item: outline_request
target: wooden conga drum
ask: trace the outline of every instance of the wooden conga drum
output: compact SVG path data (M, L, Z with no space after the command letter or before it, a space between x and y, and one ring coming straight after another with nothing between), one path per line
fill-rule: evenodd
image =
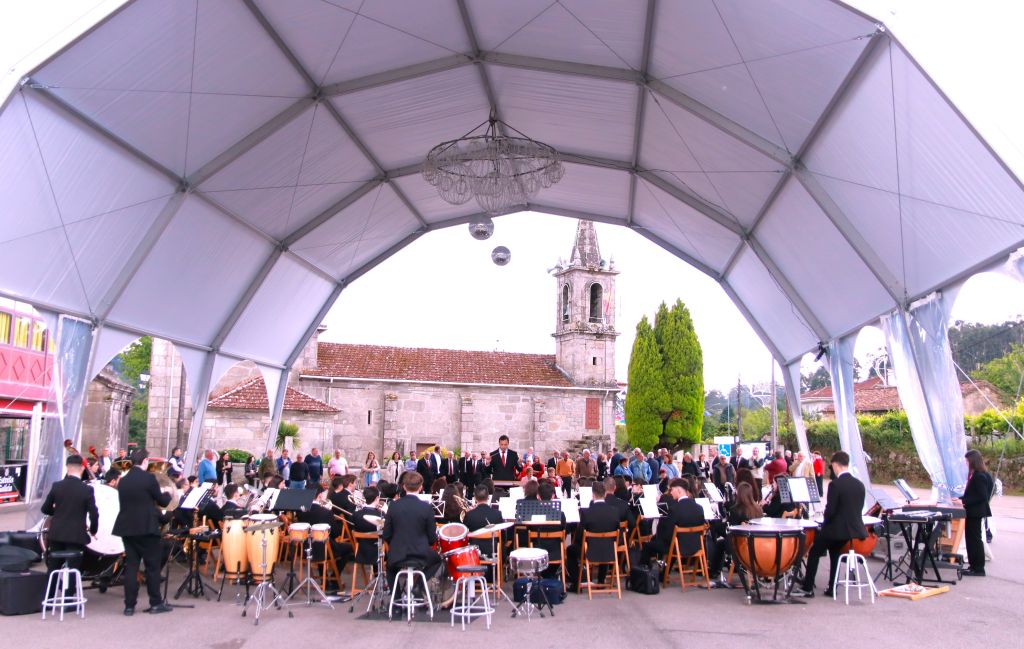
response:
M221 553L223 558L225 574L232 577L244 574L248 571L249 565L243 519L226 519L223 524L223 534L221 544Z
M278 517L273 514L254 514L249 517L251 524L245 529L246 543L246 548L253 578L257 581L264 581L272 578L273 567L278 559L280 539L280 528L260 530L253 533L252 528L260 524L276 522ZM263 567L263 541L266 537L266 565Z

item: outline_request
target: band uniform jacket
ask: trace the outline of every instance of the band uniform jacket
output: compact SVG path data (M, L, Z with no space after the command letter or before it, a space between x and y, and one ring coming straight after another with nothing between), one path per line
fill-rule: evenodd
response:
M491 462L490 466L492 479L498 481L513 481L518 479L517 475L520 463L518 455L516 451L509 449L506 452L505 463L502 462L501 450L497 449L491 453Z
M487 504L478 504L466 512L463 522L471 533L489 525L496 524L503 522L503 517L498 509ZM503 532L495 539L469 539L471 543L477 546L482 554L488 556L492 555L492 547L501 548L502 539L507 535Z
M432 553L436 554L432 547L437 542L437 536L433 507L414 495L406 495L392 502L389 506L381 538L389 543L388 564L393 567L402 567L404 563L410 560L426 560Z
M53 484L42 506L42 513L51 516L48 536L51 541L73 544L86 545L90 542L90 534L96 534L98 527L98 512L92 487L76 477L68 476ZM86 528L86 518L87 514L89 522L88 532Z
M825 510L820 534L823 539L836 540L865 539L868 534L863 522L862 512L865 499L865 486L849 472L842 474L830 483L828 490Z
M134 467L118 482L118 493L120 510L113 526L112 534L123 537L155 535L160 535L160 521L157 506L164 507L170 503L171 495L161 491L155 475L138 467Z
M355 512L353 519L352 530L357 533L376 533L379 528L374 524L366 520L366 516L373 516L380 517L382 513L378 509L370 507L363 507ZM361 539L357 541L357 548L355 557L356 563L363 565L373 565L377 563L378 555L378 541L374 540L363 540Z
M580 524L584 531L594 533L605 533L618 530L622 519L618 510L607 502L594 500L588 508L580 510ZM588 545L587 559L593 562L608 562L615 561L614 544L608 539L592 539L587 541Z
M964 506L966 516L973 518L983 518L992 516L989 503L993 488L993 478L988 472L977 471L970 474L961 502Z
M657 545L666 553L671 545L671 536L675 527L685 528L703 526L705 522L704 512L702 508L694 499L688 497L669 503L667 516L659 520L656 536ZM700 538L703 533L688 533L678 535L678 541L680 554L685 557L694 555L701 549Z

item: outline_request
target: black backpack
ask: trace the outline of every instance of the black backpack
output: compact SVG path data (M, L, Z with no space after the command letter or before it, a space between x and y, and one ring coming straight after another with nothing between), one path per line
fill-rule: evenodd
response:
M634 592L651 595L660 593L660 580L659 571L656 567L645 565L634 564L630 570L627 581L627 589Z

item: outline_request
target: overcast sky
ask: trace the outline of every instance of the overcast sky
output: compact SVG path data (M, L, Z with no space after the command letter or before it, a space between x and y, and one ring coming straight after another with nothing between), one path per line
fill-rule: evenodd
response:
M483 243L470 239L465 226L429 233L376 268L344 292L327 319L328 331L324 339L360 343L553 353L556 287L546 270L571 251L575 220L536 214L517 214L497 219L495 236ZM1007 0L861 0L851 3L886 23L1019 176L1024 170L1024 101L1019 66L1024 57L1024 41L1018 32L1024 21L1024 3ZM727 389L740 376L745 383L767 381L771 370L771 356L721 289L709 278L627 229L597 224L603 257L614 259L620 272L617 282L617 375L624 381L634 327L642 315L652 316L659 303L682 299L690 309L704 350L705 387ZM113 4L110 0L0 0L0 67L9 83L18 76L11 69L52 48L65 34L82 30L90 11L101 12ZM1024 313L1024 288L1004 277L986 276L972 279L960 295L953 318L970 321L998 322ZM881 332L869 331L858 340L858 354L862 356L882 346ZM500 268L490 262L490 249L503 244L512 250L512 263Z

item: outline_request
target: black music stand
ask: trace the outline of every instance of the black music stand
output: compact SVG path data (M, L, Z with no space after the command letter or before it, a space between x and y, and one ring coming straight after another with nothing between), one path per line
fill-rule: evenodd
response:
M316 495L316 490L308 489L282 489L278 495L274 507L274 512L309 512ZM295 572L295 565L296 557L292 556L284 592L291 593L297 584L297 576Z
M778 476L775 480L778 489L780 500L783 504L803 504L820 503L820 495L818 492L816 483L813 478L804 478L796 477ZM807 495L797 492L801 482L806 484Z
M524 523L533 522L534 516L544 516L546 522L561 522L561 502L557 500L546 501L538 500L524 500L517 501L516 506L515 519L517 523Z
M189 533L188 537L192 544L191 552L187 553L189 560L189 569L185 577L175 593L174 600L179 599L182 593L186 592L193 597L203 596L209 601L209 596L206 591L207 588L220 596L220 591L204 581L199 569L199 544L210 540L220 534L218 530L207 530L203 532ZM193 509L194 520L198 518L198 513L212 500L212 490L205 490Z

